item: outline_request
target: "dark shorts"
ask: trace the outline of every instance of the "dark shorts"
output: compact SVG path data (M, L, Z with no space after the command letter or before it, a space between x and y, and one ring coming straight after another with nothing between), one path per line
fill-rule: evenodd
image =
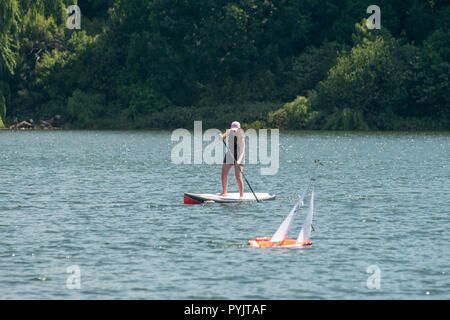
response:
M232 159L228 159L232 161L232 163L231 162L227 162L227 152L225 155L223 162L224 164L234 164L237 158L237 150L235 150L234 153L234 158Z

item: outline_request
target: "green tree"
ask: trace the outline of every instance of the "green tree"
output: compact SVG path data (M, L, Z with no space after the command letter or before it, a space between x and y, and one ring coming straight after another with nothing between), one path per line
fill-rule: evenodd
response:
M20 39L20 46L18 49L20 55L17 59L16 73L10 82L11 90L16 94L12 95L10 110L15 116L22 117L31 117L40 116L43 104L49 99L43 87L45 76L41 71L39 67L42 62L52 56L65 49L65 37L63 29L56 24L54 18L51 16L47 18L35 9L30 9L22 16L22 24L19 35Z
M68 100L67 107L68 113L72 120L78 127L83 128L92 128L95 124L96 119L98 118L101 112L104 107L105 103L104 97L102 95L95 93L87 93L80 90L76 89Z
M328 114L335 114L341 110L350 110L359 111L357 118L362 118L371 128L378 128L384 124L377 123L377 116L383 113L394 113L405 106L407 95L405 86L406 66L401 56L400 43L386 33L360 39L358 44L353 47L349 53L340 56L336 65L331 68L326 79L319 84L317 92L316 107ZM356 28L363 28L364 22ZM354 114L347 111L346 114Z
M408 78L409 97L410 99L409 104L411 107L404 115L436 119L439 123L439 128L450 128L450 87L449 83L450 65L450 33L448 30L438 29L431 34L424 42L421 51L414 60L413 68L411 68Z
M17 44L17 40L16 37L18 29L19 17L19 10L18 5L16 0L4 0L0 5L0 71L2 75L6 72L13 73L14 68L16 64L16 55L15 48Z
M312 111L310 103L307 98L302 96L298 96L295 100L289 103L284 104L283 107L273 112L269 112L267 119L267 125L277 128L296 129L305 129L310 127L318 114L317 112Z
M319 47L311 46L305 49L303 53L297 57L295 57L292 66L292 71L296 79L295 83L297 87L297 92L300 94L306 95L308 91L314 89L319 82L325 79L330 68L336 64L338 55L342 48L337 42L325 42Z
M0 127L4 127L3 119L6 117L6 109L9 102L10 88L8 84L10 77L14 72L17 61L17 34L19 25L19 8L16 0L4 0L0 5Z

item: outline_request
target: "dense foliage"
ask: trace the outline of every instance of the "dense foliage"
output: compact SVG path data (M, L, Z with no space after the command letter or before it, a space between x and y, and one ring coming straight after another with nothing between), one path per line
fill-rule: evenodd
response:
M191 127L194 120L202 120L209 126L222 127L237 119L250 127L275 127L291 129L365 130L370 129L450 129L449 75L450 63L450 7L445 0L380 0L376 3L381 9L381 30L366 28L367 8L373 1L355 0L85 0L0 0L0 127L27 119L48 119L57 114L62 115L64 127L71 128L160 128ZM67 28L67 6L77 4L81 10L81 30Z

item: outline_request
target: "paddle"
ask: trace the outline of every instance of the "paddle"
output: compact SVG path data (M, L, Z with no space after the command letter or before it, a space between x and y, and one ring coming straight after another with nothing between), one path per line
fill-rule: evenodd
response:
M244 178L244 179L252 192L257 202L260 202L257 197L251 186L243 172L240 167L240 165L237 165L238 168ZM237 162L232 151L230 150L225 142L224 138L223 140L222 140L225 146L230 152L233 157L235 165Z

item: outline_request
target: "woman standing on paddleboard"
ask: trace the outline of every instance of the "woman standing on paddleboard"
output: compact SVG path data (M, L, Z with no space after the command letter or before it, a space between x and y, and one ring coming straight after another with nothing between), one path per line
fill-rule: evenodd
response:
M244 189L242 175L245 152L245 137L243 131L240 127L240 122L235 121L231 124L231 128L227 130L224 134L219 135L221 139L228 138L227 150L224 159L222 169L222 176L221 174L223 191L220 196L227 196L228 175L233 165L235 166L235 175L237 184L239 189L240 199L243 199Z

